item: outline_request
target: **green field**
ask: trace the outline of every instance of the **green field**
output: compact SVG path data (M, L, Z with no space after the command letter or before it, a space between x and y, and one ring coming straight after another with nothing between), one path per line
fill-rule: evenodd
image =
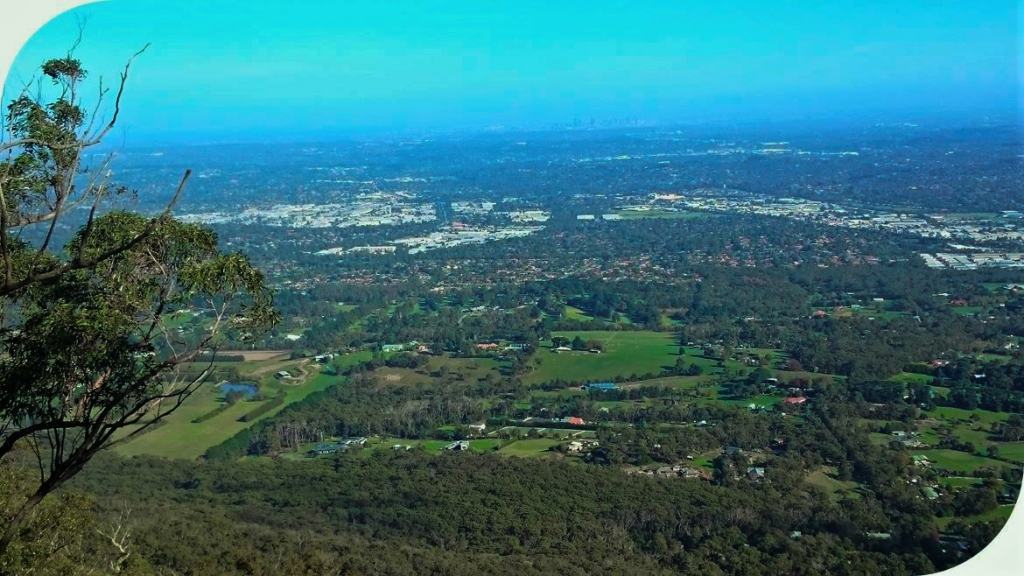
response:
M565 318L569 320L584 321L592 321L594 318L581 309L573 306L566 305L564 313Z
M256 422L274 415L286 406L342 381L342 378L321 373L310 362L304 363L309 376L299 384L285 384L273 378L273 372L280 369L290 369L297 374L302 372L296 368L301 361L264 361L248 363L236 363L243 375L243 380L259 380L264 401L239 401L215 416L200 423L193 423L194 419L212 411L220 405L220 396L214 383L206 383L194 393L160 425L135 438L116 445L115 450L123 455L151 454L173 458L196 459L211 447L217 445ZM285 392L284 403L249 422L239 422L239 418L274 398L281 389ZM371 356L368 352L352 354L337 360L336 364L343 366L367 359ZM255 377L251 376L253 369L260 371Z
M1005 412L995 412L981 409L971 410L942 406L944 407L936 407L931 410L923 412L923 414L930 417L948 421L963 420L970 420L973 414L977 416L977 421L986 425L990 425L994 422L1004 422L1010 415Z
M985 513L973 516L963 517L945 517L937 518L937 523L940 528L944 528L955 520L963 521L968 523L972 523L994 521L1005 522L1011 515L1014 506L1010 504L1001 505Z
M925 455L932 463L933 467L951 472L971 472L984 467L996 469L1010 466L1003 462L985 457L947 449L929 449L916 452Z
M430 357L423 367L416 369L383 367L374 371L374 377L380 384L390 386L398 386L427 385L437 382L442 368L445 373L445 377L459 381L474 382L485 378L490 374L499 375L502 362L496 358L484 357L463 358L443 356Z
M1019 441L1017 442L1004 442L998 443L999 457L1019 463L1024 463L1024 441Z
M934 380L933 376L925 374L910 372L901 372L894 375L889 378L890 381L901 382L907 384L918 383L929 384Z
M523 380L530 385L558 379L581 382L643 374L651 372L660 373L663 368L674 364L679 351L671 333L644 331L584 331L580 332L554 332L554 336L563 336L572 339L578 336L585 340L590 339L601 341L604 346L604 352L600 354L579 351L556 353L545 345L534 354L536 366Z
M984 481L980 478L966 477L945 477L940 479L940 483L950 489L954 489L972 486L981 484Z
M502 447L497 453L508 456L536 457L542 455L552 447L558 445L561 441L555 439L540 438L536 439L527 439L515 441Z
M856 482L839 480L835 478L835 470L831 467L823 467L807 475L806 482L823 490L833 498L837 500L845 496L853 494L855 489L859 486Z
M707 400L707 403L714 404L738 407L747 407L753 405L767 409L772 409L779 405L785 397L779 394L759 394L761 395L739 398L730 398L726 399L720 397Z

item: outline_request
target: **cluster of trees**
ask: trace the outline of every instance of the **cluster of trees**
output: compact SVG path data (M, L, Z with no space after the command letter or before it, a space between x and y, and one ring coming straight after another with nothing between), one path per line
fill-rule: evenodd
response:
M106 460L75 484L108 506L130 495L133 508L137 521L133 543L139 555L177 572L204 569L223 574L284 572L307 573L329 565L332 571L343 565L353 570L372 565L375 572L425 574L441 568L453 574L483 572L495 574L589 572L609 571L626 574L713 573L742 575L763 573L766 568L789 574L889 572L895 574L923 574L945 566L933 534L910 518L893 517L873 498L832 503L826 495L796 483L774 482L736 487L630 477L610 468L571 466L541 459L503 459L497 456L429 455L384 451L366 457L345 455L302 465L267 460L197 464L145 458ZM881 547L863 535L864 529L891 530L895 540Z

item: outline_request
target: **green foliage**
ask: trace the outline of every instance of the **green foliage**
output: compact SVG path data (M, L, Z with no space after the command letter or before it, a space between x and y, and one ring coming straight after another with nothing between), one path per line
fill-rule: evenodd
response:
M125 189L86 174L85 150L99 143L116 121L128 69L122 73L111 119L92 130L97 118L89 118L78 96L80 82L87 76L79 61L70 56L45 62L41 72L53 82L56 94L47 102L23 94L9 103L5 121L11 140L0 144L0 298L0 459L6 459L22 443L32 443L39 473L38 485L19 496L23 503L8 510L0 537L0 554L16 553L44 498L76 474L124 428L135 426L142 431L175 410L208 377L209 369L193 375L177 373L175 368L218 346L231 331L240 339L273 325L278 318L262 274L241 254L221 254L215 234L207 228L174 220L169 207L155 218L118 210L103 212L102 200ZM216 318L207 332L189 341L170 336L164 317L196 305L205 306ZM47 232L32 244L21 240L24 227L39 223ZM84 223L67 220L67 213L80 204L91 207ZM54 238L55 229L78 225L78 229L63 246ZM175 199L189 177L187 171Z

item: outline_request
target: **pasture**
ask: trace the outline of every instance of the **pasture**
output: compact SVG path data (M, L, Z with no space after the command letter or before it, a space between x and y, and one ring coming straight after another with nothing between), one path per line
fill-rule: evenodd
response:
M680 350L672 334L652 331L584 331L580 332L555 332L553 336L563 336L571 340L578 336L585 340L598 340L604 345L604 352L597 354L583 351L555 352L550 349L550 341L542 346L533 356L533 370L523 378L526 383L533 384L558 380L585 382L661 372L664 368L673 366Z
M997 470L1009 466L1009 464L986 457L948 449L929 449L915 452L927 456L933 467L949 472L960 473L969 473L984 467L988 467Z
M514 441L503 446L497 453L507 456L528 457L533 457L542 456L552 448L561 442L555 439L541 438L527 439Z
M253 362L235 363L243 379L260 382L260 399L240 400L201 422L193 422L198 418L215 410L222 405L222 396L216 387L217 382L208 382L199 388L159 425L133 438L127 439L123 435L114 449L119 453L126 456L145 454L184 459L196 459L209 448L218 444L258 421L274 415L288 405L343 381L341 377L324 374L308 360L273 360L281 354L275 350L273 354L264 354L261 360ZM249 421L239 421L243 416L274 400L283 391L283 402ZM369 358L369 353L357 353L337 359L336 364L345 365ZM299 378L293 381L279 381L272 375L279 370L288 370Z

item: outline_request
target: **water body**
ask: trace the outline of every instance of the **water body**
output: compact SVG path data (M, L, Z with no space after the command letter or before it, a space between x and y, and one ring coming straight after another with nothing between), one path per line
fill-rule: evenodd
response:
M243 395L247 398L251 398L257 394L259 390L257 385L253 383L238 383L224 382L217 387L224 396L235 393L239 393Z

